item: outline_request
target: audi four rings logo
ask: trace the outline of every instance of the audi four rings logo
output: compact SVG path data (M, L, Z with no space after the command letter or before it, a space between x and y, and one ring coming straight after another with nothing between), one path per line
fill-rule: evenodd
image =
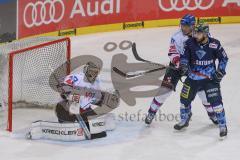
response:
M46 0L44 1L38 1L35 3L28 3L24 9L24 23L26 27L30 28L34 26L39 26L43 24L57 23L61 21L64 16L65 10L65 6L62 0ZM59 5L61 6L61 14L59 15L57 15L57 11L60 9L56 7ZM31 16L31 20L28 21L27 18L27 12L28 14L30 10ZM39 13L39 9L40 7L40 11ZM48 6L50 7L47 7Z
M170 7L167 7L163 5L163 0L158 0L159 2L159 6L162 10L167 12L174 11L174 10L177 11L189 10L192 11L197 9L206 10L210 8L214 5L215 1L216 0L211 0L211 2L206 5L203 5L204 0L169 0L170 2ZM183 5L177 5L181 3L178 2L182 2L181 4ZM193 4L194 1L194 5L190 5Z

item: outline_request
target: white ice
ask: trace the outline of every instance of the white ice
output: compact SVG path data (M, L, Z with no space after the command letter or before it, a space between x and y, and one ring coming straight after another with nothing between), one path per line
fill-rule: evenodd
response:
M240 75L240 24L232 24L230 25L211 25L211 32L213 36L221 41L230 59L227 69L227 74L222 83L223 100L226 113L229 131L228 137L223 141L219 141L218 136L219 132L217 127L213 125L208 118L205 110L197 97L193 104L193 117L189 127L184 132L177 132L173 130L173 126L178 118L179 108L179 93L182 85L180 82L176 92L169 98L161 109L162 119L154 122L151 127L145 127L143 120L152 98L142 98L137 100L136 106L131 107L122 102L119 108L114 111L117 117L118 128L114 132L109 132L106 138L90 141L86 141L74 143L67 143L44 141L30 141L22 139L17 139L2 133L0 135L0 160L38 160L42 159L47 160L97 160L171 160L227 160L239 160L240 154L240 110L239 106L240 98L240 87L239 83ZM80 55L94 55L102 59L104 63L104 69L101 76L104 81L104 88L112 88L110 73L110 68L112 56L119 53L123 53L128 56L130 62L137 62L133 57L131 50L123 50L118 49L112 52L106 52L103 48L107 42L114 42L118 44L124 40L128 40L136 42L141 56L149 60L159 63L168 64L168 59L167 54L170 37L179 27L165 27L160 28L136 30L115 32L111 33L103 33L81 36L72 38L72 49L73 57ZM168 116L168 119L163 120L163 114ZM178 117L173 119L173 115ZM144 89L148 89L146 85Z

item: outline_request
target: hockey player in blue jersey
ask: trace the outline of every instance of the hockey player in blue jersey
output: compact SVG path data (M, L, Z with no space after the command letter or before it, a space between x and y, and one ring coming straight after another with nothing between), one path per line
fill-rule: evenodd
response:
M201 23L195 27L193 37L186 41L185 45L184 50L180 57L180 71L182 76L186 75L187 77L185 81L182 89L180 98L181 104L180 111L181 117L181 121L173 127L177 130L180 130L188 126L190 118L192 114L190 110L189 105L194 99L198 91L202 89L204 90L207 96L207 100L212 106L217 118L220 131L220 137L225 137L227 134L227 128L224 108L223 105L220 87L220 83L222 79L226 73L225 69L228 61L228 58L225 51L218 40L215 39L208 36L209 30L209 25ZM216 67L215 60L218 60L218 66Z
M192 36L192 34L195 24L196 21L194 16L190 14L186 14L180 21L180 25L181 29L174 34L171 38L171 40L168 55L170 59L170 62L169 67L166 72L160 89L160 93L163 89L168 91L164 94L161 94L161 93L153 98L152 102L148 111L148 114L145 120L145 124L150 125L156 114L167 98L172 94L181 78L180 72L179 71L180 53L183 52L184 47L184 43ZM204 91L200 91L199 90L198 95L202 101L203 104L207 111L208 115L210 119L214 124L218 123L215 115L212 109L212 106L208 103L206 99L206 95Z

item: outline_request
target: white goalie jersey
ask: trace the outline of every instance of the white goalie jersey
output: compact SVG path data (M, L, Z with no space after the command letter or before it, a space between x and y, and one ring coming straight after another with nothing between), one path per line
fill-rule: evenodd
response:
M80 87L88 89L91 89L91 92L86 92L85 95L80 95L79 100L79 110L80 108L84 110L85 110L90 107L93 102L95 102L99 101L99 97L101 97L100 83L100 79L98 78L97 77L94 83L89 83L85 78L85 77L84 73L80 73L78 74L74 74L66 76L63 83L67 85ZM71 99L71 97L70 97L67 99Z

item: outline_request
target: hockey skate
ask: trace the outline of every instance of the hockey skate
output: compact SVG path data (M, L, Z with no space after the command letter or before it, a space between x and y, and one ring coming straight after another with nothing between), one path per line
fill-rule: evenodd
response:
M147 117L145 119L145 124L150 125L152 122L154 118L156 113L152 112L149 111Z
M218 125L218 121L216 117L214 116L210 117L209 116L210 120L214 123L212 124Z
M226 125L224 126L219 127L220 131L220 139L222 140L226 138L227 137L228 129L227 131L227 126Z
M179 130L183 130L181 129L185 128L189 126L189 122L192 116L192 112L189 113L184 116L185 117L180 119L182 119L181 122L178 123L174 125L174 129Z
M218 125L218 123L219 125L218 120L215 113L213 112L207 112L210 120L211 120L213 124Z
M32 138L31 132L27 132L25 136L25 139L31 140Z

